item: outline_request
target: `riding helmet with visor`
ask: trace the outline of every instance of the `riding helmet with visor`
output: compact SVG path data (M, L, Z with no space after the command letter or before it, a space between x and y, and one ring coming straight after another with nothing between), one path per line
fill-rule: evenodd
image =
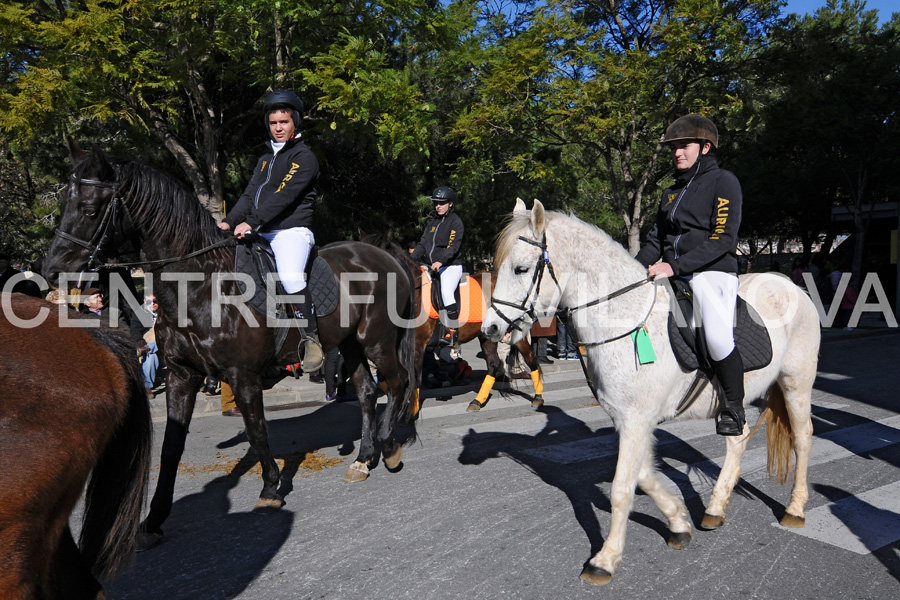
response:
M268 118L271 112L278 110L288 110L291 114L295 130L299 130L303 115L303 104L299 97L292 91L288 90L273 90L267 97L264 104L264 111L266 122L268 128Z
M431 199L433 203L442 203L446 202L455 203L457 199L457 194L453 189L447 186L441 186L434 190Z
M667 144L678 141L701 141L701 147L703 140L709 141L715 150L718 146L718 132L716 127L711 120L702 116L695 114L690 114L679 118L672 122L666 130L665 138L662 143Z

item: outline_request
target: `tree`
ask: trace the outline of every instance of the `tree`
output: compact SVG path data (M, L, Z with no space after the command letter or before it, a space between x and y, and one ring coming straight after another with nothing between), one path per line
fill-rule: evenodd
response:
M536 8L525 26L513 31L484 53L486 60L477 65L479 100L458 117L454 130L467 148L477 149L488 143L505 149L502 164L484 165L495 170L510 169L531 182L551 177L549 165L540 159L539 149L557 147L573 170L571 192L592 195L615 210L623 221L621 232L631 252L636 252L647 208L670 170L667 161L660 161L660 140L667 124L684 113L699 112L712 116L724 131L746 127L740 73L749 70L760 49L758 43L777 16L778 1L770 0L749 1L679 0L652 2L647 0L611 1L552 0Z

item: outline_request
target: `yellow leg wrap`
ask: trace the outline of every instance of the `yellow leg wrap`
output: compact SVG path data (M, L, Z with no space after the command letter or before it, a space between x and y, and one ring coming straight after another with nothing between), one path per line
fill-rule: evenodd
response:
M477 401L481 404L487 401L488 397L493 386L495 382L495 377L486 374L483 383L475 399Z
M411 413L413 417L418 416L420 409L420 392L419 388L415 388L414 396L411 403L413 403Z
M536 396L542 394L543 390L543 385L540 374L540 370L533 370L530 374Z

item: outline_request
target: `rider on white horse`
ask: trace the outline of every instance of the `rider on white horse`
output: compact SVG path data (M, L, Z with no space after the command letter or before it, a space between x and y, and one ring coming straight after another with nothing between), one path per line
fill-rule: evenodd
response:
M667 129L663 143L670 146L676 173L676 182L664 191L656 222L635 259L648 268L649 277L654 280L672 276L689 281L715 375L725 395L716 415L716 430L719 435L733 436L742 435L745 421L743 405L744 392L742 359L734 343L733 327L738 285L738 264L736 254L742 205L741 187L735 175L719 167L715 158L718 136L717 127L708 118L692 114L674 120Z

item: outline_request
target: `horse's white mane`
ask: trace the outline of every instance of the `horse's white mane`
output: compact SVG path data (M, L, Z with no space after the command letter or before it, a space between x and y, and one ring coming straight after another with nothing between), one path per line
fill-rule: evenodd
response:
M553 244L566 243L586 249L590 248L590 253L609 257L616 261L633 261L631 254L618 242L602 229L592 224L584 222L571 212L545 211L546 222L545 231L552 232ZM519 235L530 238L535 236L531 230L531 211L510 213L507 224L498 236L497 249L495 257L495 268L500 266L510 255Z

